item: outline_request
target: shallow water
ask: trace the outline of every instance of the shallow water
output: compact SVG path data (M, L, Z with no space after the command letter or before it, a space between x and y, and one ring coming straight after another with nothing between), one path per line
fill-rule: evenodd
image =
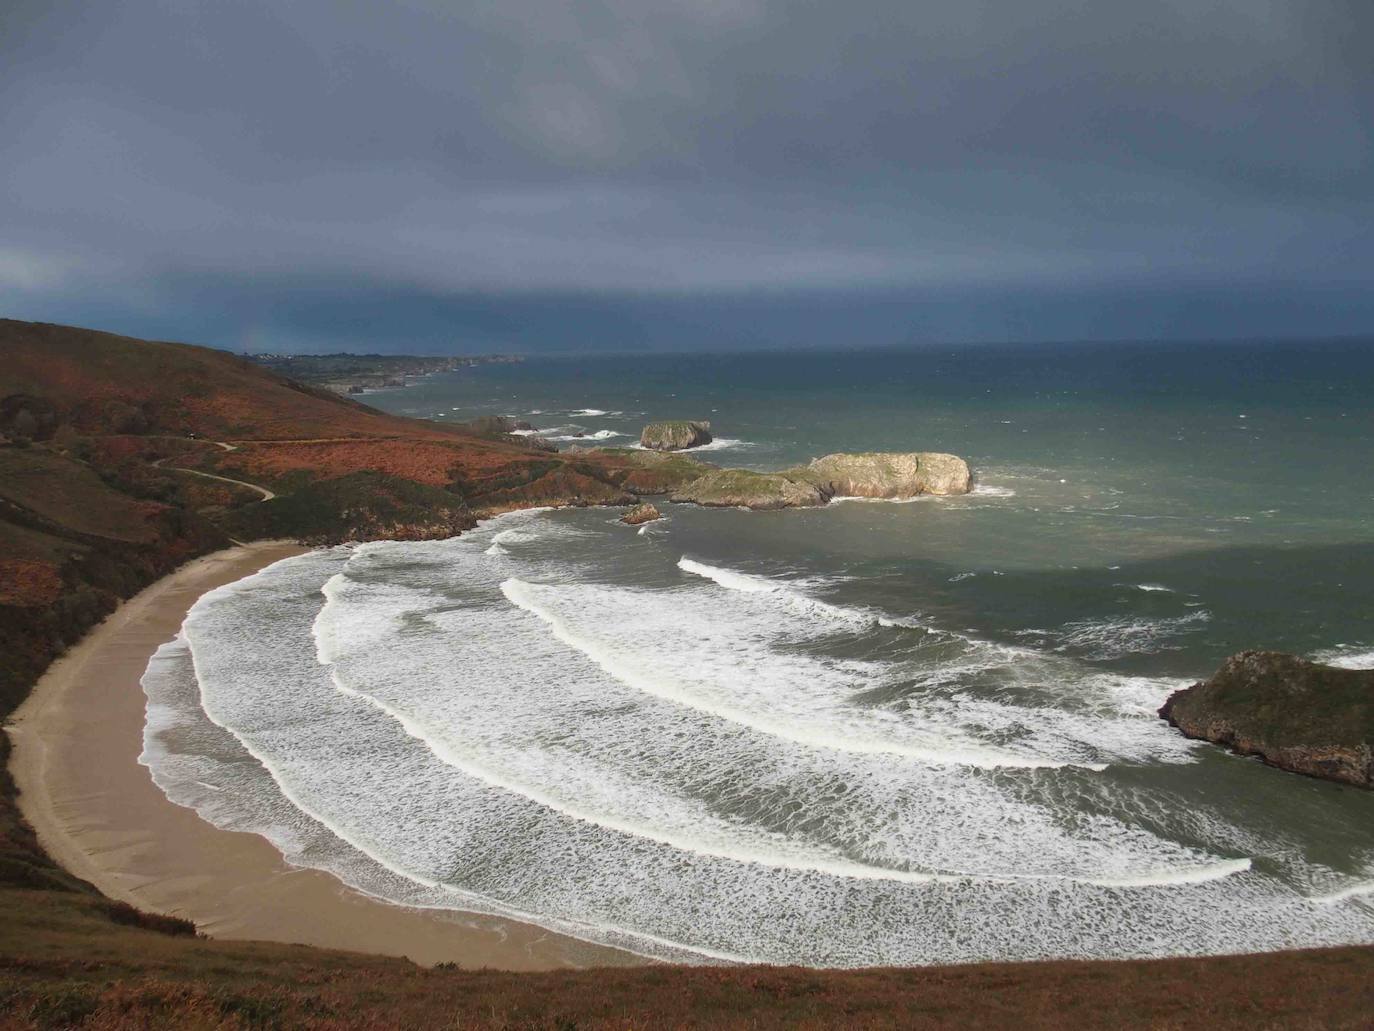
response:
M1243 647L1273 647L1360 665L1374 652L1374 439L1369 402L1374 363L1359 347L1027 350L948 353L551 360L473 369L367 399L394 412L451 418L503 413L529 419L549 435L628 441L647 418L710 417L721 441L705 459L766 469L835 450L940 449L968 456L979 484L972 496L765 513L669 507L667 519L633 531L606 510L517 513L453 541L340 548L292 559L204 598L150 668L147 761L165 792L220 825L265 832L293 862L329 869L366 891L402 902L507 914L654 956L839 965L954 962L990 958L1170 955L1374 940L1374 795L1290 775L1184 740L1154 716L1163 698Z

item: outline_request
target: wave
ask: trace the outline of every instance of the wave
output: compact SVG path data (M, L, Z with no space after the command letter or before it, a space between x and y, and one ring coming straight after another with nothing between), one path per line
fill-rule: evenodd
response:
M708 579L727 589L745 593L770 594L784 600L790 605L806 612L860 627L871 625L888 627L907 626L920 629L919 624L898 620L863 609L832 604L812 598L797 590L793 585L768 578L720 567L713 566L682 556L677 563L678 568L685 572Z
M835 585L818 579L768 577L698 561L693 572L654 549L615 550L600 514L516 515L490 520L456 541L369 545L305 557L198 603L184 628L200 677L200 703L264 758L211 768L186 755L176 791L194 794L213 820L265 833L296 863L338 870L348 883L403 904L496 913L656 956L851 966L1029 957L1154 955L1349 942L1374 937L1367 909L1299 897L1274 869L1314 870L1301 849L1232 827L1233 809L1162 786L1151 766L1192 752L1152 715L1168 682L1103 674L1063 655L962 637L910 618L810 596ZM892 752L850 752L767 733L712 712L716 702L823 734L1010 752L1014 760L1141 756L1146 765L1127 771L928 762ZM262 784L225 773L268 768L296 802L269 814L254 808ZM701 707L664 698L610 673L597 658L705 701ZM179 725L158 743L166 751L194 741ZM167 726L176 714L152 707L149 726ZM517 582L543 616L511 600ZM508 554L497 564L483 552L502 541ZM1307 882L1336 887L1341 878L1313 875ZM548 617L588 651L567 643ZM1243 856L1265 854L1258 870Z
M547 439L558 441L591 440L605 440L628 435L619 431L604 429L589 433L582 432L570 434L564 434L547 437Z
M717 437L708 443L694 446L688 449L684 449L676 453L688 455L698 452L740 448L747 448L759 446L754 442L735 438ZM627 446L633 449L648 450L642 444L636 442Z
M1321 650L1312 654L1312 660L1324 664L1348 669L1367 670L1374 669L1374 649L1369 649L1367 645L1352 645L1340 644L1332 648Z
M1049 634L1058 641L1055 651L1081 653L1088 659L1107 661L1133 654L1146 654L1182 648L1174 639L1181 635L1199 631L1211 618L1211 613L1203 608L1183 616L1156 618L1125 616L1080 619L1067 622L1054 631L1032 630L1020 632L1026 636Z
M980 483L977 483L972 487L971 494L977 496L1001 497L1008 498L1017 496L1017 491L1011 488Z
M364 693L406 724L406 731L456 768L582 821L691 852L786 869L811 870L831 876L918 884L933 880L1061 880L1100 885L1195 882L1233 871L1236 861L1217 862L1201 856L1165 853L1145 838L1132 847L1148 849L1136 858L1092 852L1075 859L1071 846L1053 841L1062 835L1017 806L1023 835L1038 827L1043 851L1038 861L1017 863L983 848L962 854L966 866L927 862L960 854L946 836L930 829L953 816L967 831L973 812L986 813L994 826L1003 822L993 814L1008 803L952 774L936 774L905 803L883 801L876 812L919 812L961 783L962 801L942 803L903 834L917 836L899 850L864 859L838 852L806 833L783 834L736 820L723 823L679 790L702 777L697 772L675 789L672 768L686 757L652 751L669 744L674 708L651 707L654 721L631 731L605 726L606 717L575 721L586 744L570 752L559 728L556 751L544 752L545 729L570 725L568 717L521 710L531 700L529 688L513 695L495 672L468 649L464 666L471 667L471 686L492 684L492 698L473 711L463 689L456 696L449 678L431 706L417 705L415 691L420 670L398 679L395 664L357 665L376 652L368 649L348 655L346 667L332 668L337 687ZM552 697L576 706L580 691L616 712L633 713L614 700L614 689L585 680L576 663L541 644L508 616L467 614L462 623L469 641L494 637L488 621L500 620L502 638L491 659L502 662L514 651L525 661L507 675L549 684ZM692 757L715 779L739 771L747 783L776 781L776 774L748 774L749 765L775 753L762 739L723 728L718 742L704 724L686 734L694 743ZM647 607L640 592L593 592L576 587L552 593L595 624L616 619L601 601L617 598L637 612ZM879 774L870 791L898 786L884 762L866 758L843 775L852 786ZM371 587L359 587L348 613L338 610L336 592L316 622L373 618L364 602ZM855 822L853 840L873 849L874 823L863 800L854 796L845 807ZM394 699L380 698L377 688L351 683L356 676L372 681L383 668L389 672L380 684ZM759 757L711 755L731 740ZM677 667L682 657L659 653L655 661ZM899 868L917 854L929 857L918 867ZM497 724L506 728L496 739L488 736ZM1121 835L1102 828L1103 841ZM557 669L561 683L544 672ZM601 643L626 655L623 647ZM513 753L506 742L521 743Z
M878 727L863 727L863 723L893 722L850 716L848 720L832 706L826 706L836 718L833 722L817 719L814 711L803 716L765 707L751 708L739 703L740 693L727 686L685 682L672 674L649 668L636 657L577 632L560 612L546 602L550 589L511 578L500 585L508 601L545 621L559 640L588 657L615 679L645 693L678 704L685 705L751 729L812 747L865 754L889 754L936 763L951 763L982 768L1013 767L1031 769L1060 768L1073 763L1032 757L986 748L952 734L931 733L926 743L884 735Z

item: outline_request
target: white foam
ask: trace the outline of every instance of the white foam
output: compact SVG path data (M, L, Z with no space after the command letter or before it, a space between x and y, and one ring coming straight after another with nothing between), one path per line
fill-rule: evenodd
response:
M1349 645L1341 644L1329 649L1318 651L1312 655L1313 661L1342 668L1362 670L1374 669L1374 650L1364 645Z
M982 483L975 484L970 492L972 495L1009 498L1017 496L1017 491L1011 488Z
M772 578L697 560L717 575L676 576L657 548L635 549L630 563L596 513L516 514L448 542L377 544L301 557L201 600L188 618L181 654L194 653L201 705L248 747L221 762L175 752L194 738L196 691L149 694L157 782L214 821L266 834L295 862L330 869L361 890L410 905L499 913L656 956L838 965L956 962L992 958L1158 955L1374 940L1374 913L1354 893L1346 906L1311 900L1272 873L1279 856L1302 883L1306 854L1263 828L1232 827L1231 813L1152 782L1150 763L1183 761L1192 749L1152 714L1171 681L1096 673L1070 658L942 632L917 620L813 598L835 579ZM710 710L718 703L819 734L969 744L1022 759L1136 756L1146 767L1125 777L1080 768L980 767L794 741ZM646 691L636 677L691 692L701 707ZM517 579L543 615L512 604L503 586ZM1314 873L1305 882L1338 888L1342 878ZM663 566L648 588L637 580L654 560ZM497 563L483 555L500 538L508 554ZM1262 849L1270 862L1252 869L1250 849ZM597 568L613 569L616 583L596 583Z
M1332 904L1342 902L1351 899L1358 899L1374 895L1374 880L1367 880L1351 884L1346 887L1324 895L1314 897L1313 901L1324 904Z
M752 729L809 746L857 753L897 755L936 763L951 763L982 767L1054 768L1070 764L979 747L956 734L945 736L935 732L901 734L901 723L875 715L870 719L861 711L846 715L832 705L826 707L834 722L817 720L814 708L806 719L790 709L770 709L766 698L744 696L744 705L732 700L742 696L729 674L738 669L728 655L723 666L698 652L698 664L691 677L675 662L675 675L656 668L661 651L657 649L646 664L640 657L602 643L572 627L564 610L549 603L550 590L512 578L500 585L509 601L546 621L558 639L582 653L617 680L655 697L694 708ZM818 676L821 670L806 670ZM796 676L801 670L786 675Z
M1134 616L1116 616L1069 621L1052 633L1061 641L1056 650L1080 652L1090 659L1109 660L1129 655L1175 650L1182 646L1175 639L1181 635L1199 631L1212 617L1206 609L1198 609L1186 615L1153 619ZM1045 631L1027 631L1029 635Z
M566 434L557 435L547 438L556 441L591 440L604 440L627 435L618 431L604 429L595 432Z
M755 442L734 438L716 437L710 442L684 449L676 453L691 454L699 452L739 448L746 448L758 446ZM642 444L637 441L626 446L632 449L647 450Z

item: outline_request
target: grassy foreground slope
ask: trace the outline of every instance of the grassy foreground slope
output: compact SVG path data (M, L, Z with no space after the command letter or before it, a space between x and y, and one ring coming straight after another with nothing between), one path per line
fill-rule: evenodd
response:
M0 716L9 714L48 663L129 595L187 560L244 537L433 537L459 532L482 514L540 503L619 503L635 491L665 491L696 470L691 462L648 463L639 452L554 455L484 425L465 429L391 417L335 395L296 384L225 353L179 344L150 343L86 330L0 320ZM110 901L51 862L20 818L7 772L0 789L0 1027L760 1027L1364 1026L1374 1007L1374 950L1356 948L1203 960L985 965L938 969L825 972L787 969L654 967L527 974L421 968L407 961L267 943L222 942L199 938L186 922L144 914Z

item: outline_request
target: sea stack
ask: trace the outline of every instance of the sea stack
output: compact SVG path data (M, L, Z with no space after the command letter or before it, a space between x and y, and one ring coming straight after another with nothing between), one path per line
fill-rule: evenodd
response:
M964 459L951 454L927 452L897 453L870 453L834 453L814 460L802 472L832 496L888 499L913 497L922 494L949 495L968 494L971 483L970 469Z
M675 420L650 423L644 427L641 434L640 443L644 448L660 451L684 450L710 443L713 438L711 434L709 421Z
M1246 651L1230 657L1212 678L1172 694L1158 713L1188 737L1211 741L1289 771L1368 788L1374 787L1374 670L1353 670L1319 664L1293 655L1269 651Z

